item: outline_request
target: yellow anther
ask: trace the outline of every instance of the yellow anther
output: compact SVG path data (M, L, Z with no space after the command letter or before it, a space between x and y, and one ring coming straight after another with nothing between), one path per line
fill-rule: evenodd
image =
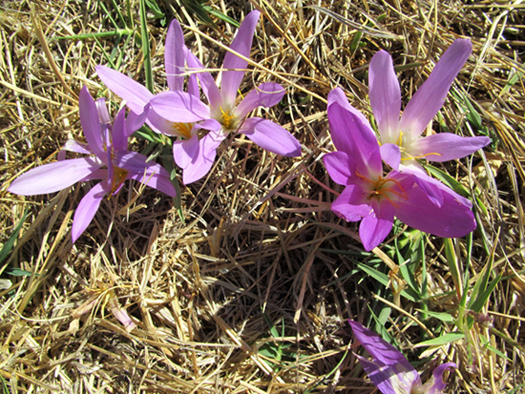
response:
M236 116L232 114L231 115L229 110L225 111L220 106L221 116L221 123L224 127L225 129L229 130L233 128L235 122Z
M176 132L175 134L176 134L186 139L190 139L192 135L191 136L191 132L193 128L193 123L172 123L172 128L174 128Z
M408 198L405 191L401 185L397 180L388 178L384 178L380 175L377 180L373 180L366 177L362 175L356 170L356 176L371 185L370 190L368 197L370 199L377 198L378 200L385 199L389 201L395 208L397 205L393 199L395 196L402 199L406 199ZM394 190L393 191L393 187L388 187L386 184L390 182L392 183L400 189L400 191Z
M441 154L437 152L433 152L422 154L423 155L412 156L405 151L404 154L408 157L402 157L401 160L415 160L420 158L424 158L428 156L434 155L438 156L442 156Z
M396 145L399 145L397 146L402 147L403 137L404 133L400 131L400 134L398 140L396 141Z

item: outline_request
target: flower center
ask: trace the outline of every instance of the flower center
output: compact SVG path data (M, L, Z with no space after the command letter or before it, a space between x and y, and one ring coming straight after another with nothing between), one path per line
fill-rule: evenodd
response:
M429 156L435 155L437 156L441 156L441 154L436 152L431 152L414 156L410 154L407 150L408 147L409 149L410 143L405 142L405 147L403 144L403 139L404 133L400 130L399 136L395 144L399 146L401 154L401 161L411 160L415 160Z
M393 206L397 207L394 201L400 199L408 199L405 191L401 185L397 180L389 178L383 178L380 174L377 180L373 180L366 177L362 175L356 170L356 176L364 181L368 185L369 193L367 199L375 199L379 202L384 199L388 200ZM400 190L393 190L398 189Z
M220 107L221 114L220 118L220 122L223 126L224 128L228 130L232 130L235 126L237 117L232 113L231 114L229 110L224 111L222 107Z
M113 173L112 185L111 194L115 193L126 179L128 174L128 171L119 167L115 166L113 168L114 175Z
M180 136L185 139L190 139L192 135L191 134L192 128L193 130L193 123L172 122L171 127L175 130L175 134Z

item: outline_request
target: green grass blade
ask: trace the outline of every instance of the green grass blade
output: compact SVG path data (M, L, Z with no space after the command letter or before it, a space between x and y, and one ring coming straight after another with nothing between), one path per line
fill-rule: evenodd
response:
M148 7L151 13L153 14L154 18L160 20L161 25L164 26L166 25L166 16L162 11L158 5L155 0L146 0L146 4Z
M357 266L366 273L385 286L388 286L389 278L386 274L380 272L362 263L358 263ZM403 290L400 294L405 298L411 301L415 302L419 301L417 294L411 289Z
M218 10L215 9L210 6L206 5L201 6L205 11L214 16L222 20L227 23L228 23L237 28L240 27L240 23L227 15Z
M133 30L129 29L116 29L118 30L103 32L91 33L87 33L75 35L52 38L58 40L79 40L93 38L105 38L114 36L118 36L129 35L133 34Z
M194 15L203 22L211 26L213 23L206 10L202 0L182 0L182 3L189 13Z
M463 197L470 198L471 196L470 192L459 182L451 176L445 172L431 165L427 164L423 166L435 177L444 183L457 193L463 196Z
M450 314L446 312L434 312L426 310L416 309L419 311L426 314L431 317L435 318L443 322L449 323L453 323L454 321L454 317Z
M452 332L454 333L449 333L434 339L429 340L421 342L414 346L417 348L419 347L434 346L438 346L454 342L465 337L464 333L458 332Z
M415 294L419 297L421 296L418 285L413 274L401 253L396 237L395 244L395 248L396 257L398 261L399 269L403 278L411 289L413 290Z
M116 22L111 15L111 14L106 7L104 3L104 2L99 0L98 3L100 7L104 10L105 14L111 22L116 30L120 29L119 28L118 24Z
M29 277L33 275L33 273L28 271L17 268L7 267L4 272L7 274L18 277L24 277L22 276ZM35 276L39 276L39 274L34 274Z
M3 267L2 263L10 253L15 243L24 222L27 216L27 210L23 214L22 218L15 227L12 233L0 251L0 272Z
M142 50L144 58L144 68L145 72L146 84L147 89L153 92L154 89L153 78L151 59L151 53L148 32L145 0L140 0L140 6L141 38L141 42Z
M494 289L501 279L502 278L502 274L500 274L497 278L490 282L490 283L487 287L483 292L479 294L475 301L472 304L470 308L472 310L475 312L479 313L488 300Z
M117 2L116 0L112 0L114 10L117 14L122 24L122 25L127 26L126 22L120 10L120 6Z
M6 382L3 377L4 376L0 375L0 381L2 389L2 393L5 394L9 394L10 392L8 387L7 386Z

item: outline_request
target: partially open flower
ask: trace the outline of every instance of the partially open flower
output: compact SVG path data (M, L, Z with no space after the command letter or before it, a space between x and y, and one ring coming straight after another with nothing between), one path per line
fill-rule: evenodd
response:
M359 323L351 320L348 320L356 338L372 357L371 361L361 356L357 356L363 368L374 385L384 394L442 394L446 385L443 381L442 375L446 369L457 368L456 363L446 363L439 366L434 370L430 380L423 384L419 375L402 353L382 339L379 335L366 328Z
M381 153L383 160L395 170L404 171L410 170L425 173L418 163L419 159L442 162L464 157L487 145L491 140L487 137L463 137L450 133L439 133L424 137L420 137L423 131L432 120L440 109L454 80L472 51L472 43L467 39L457 39L443 55L428 78L412 97L401 116L401 95L400 86L395 73L392 59L389 53L383 50L376 53L371 60L369 69L370 101L375 118L377 122L381 147Z
M155 95L146 88L130 78L105 66L96 66L98 75L110 90L125 100L128 107L136 113L141 113L148 103L151 107L145 122L156 132L182 138L173 144L174 161L183 171L183 183L188 184L199 180L208 173L215 159L217 148L230 132L236 132L244 134L255 143L268 151L285 156L301 156L301 145L287 130L269 120L257 117L245 118L251 111L260 106L271 107L280 102L285 92L284 88L276 83L263 83L247 94L240 103L236 105L237 92L244 76L247 61L229 51L225 56L220 89L195 55L191 53L184 43L184 38L180 24L175 19L169 27L166 40L165 65L169 90ZM230 47L233 51L245 57L249 57L255 28L260 15L259 11L251 11L243 21ZM190 74L188 84L188 92L183 91L184 74L187 66L196 73ZM200 100L197 77L200 81L202 90L208 99L209 106ZM209 132L199 139L199 132L202 128Z

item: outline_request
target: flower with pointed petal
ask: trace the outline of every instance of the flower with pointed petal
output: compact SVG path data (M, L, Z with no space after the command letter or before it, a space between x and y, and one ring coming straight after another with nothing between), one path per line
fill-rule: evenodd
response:
M242 23L224 59L220 88L208 72L202 71L204 67L197 57L188 50L186 52L186 61L191 70L200 71L196 75L200 82L203 91L210 105L210 118L218 121L221 125L224 136L230 132L236 132L244 134L255 143L270 152L290 157L301 155L301 144L284 128L268 120L257 117L245 118L249 113L258 107L271 107L280 102L285 92L284 88L276 83L265 83L261 84L247 94L237 106L237 92L243 79L248 62L245 58L249 57L256 25L260 15L260 11L252 11L246 17ZM159 115L169 120L174 121L180 117L180 113L174 113L171 104L176 98L174 92L162 92L151 100L152 107Z
M8 191L21 195L34 195L52 193L66 188L78 182L101 179L101 183L97 184L83 197L76 210L73 221L72 232L73 243L82 234L92 220L104 196L117 193L126 179L133 179L173 197L176 193L167 171L156 163L148 162L146 157L138 153L127 150L127 138L144 123L148 108L138 116L132 113L125 119L125 108L119 112L112 124L103 98L95 102L86 87L82 87L79 98L79 106L80 118L87 144L69 141L63 149L92 156L88 157L64 160L38 167L22 175L11 184Z
M487 145L491 140L487 137L463 137L450 133L440 133L420 138L421 134L437 113L442 106L452 83L470 55L472 50L472 43L467 39L456 39L443 55L428 78L417 91L411 99L400 118L401 102L400 86L395 73L391 56L387 52L382 50L375 54L371 60L369 72L370 102L378 127L381 145L381 154L384 161L395 170L405 171L411 169L420 173L426 173L416 160L422 158L431 161L443 162L464 157Z
M188 50L184 43L183 33L178 21L173 20L168 29L166 38L165 65L168 86L170 90L169 112L174 116L164 117L157 112L151 105L145 122L156 132L170 136L181 137L173 145L173 155L175 163L183 170L183 183L188 184L196 181L206 175L211 168L216 155L217 141L222 135L219 131L221 127L220 122L210 118L210 108L200 101L198 84L195 75L190 75L188 83L188 92L183 91L184 84L185 54ZM146 88L118 71L100 65L95 68L99 76L110 90L125 100L128 107L135 113L141 113L155 96ZM199 133L202 128L211 132L199 139Z
M438 182L407 173L403 173L393 170L384 175L380 149L374 133L367 120L358 111L351 107L341 89L335 88L328 96L328 116L332 139L337 151L324 155L323 160L331 179L346 187L341 194L332 204L331 210L348 221L361 221L359 233L365 249L369 251L381 243L392 229L394 216L412 227L442 237L461 237L473 231L476 225L470 202Z
M363 368L374 385L384 394L442 394L446 385L443 381L442 375L446 369L457 368L456 363L446 363L439 366L433 371L432 378L423 385L420 376L404 356L401 352L385 341L377 334L366 328L359 323L351 320L348 320L356 338L372 357L372 362L357 354L357 356Z
M179 23L175 19L170 26L166 40L165 62L169 91L154 95L143 86L120 73L104 66L95 67L99 76L109 89L127 101L128 107L138 114L149 102L151 106L146 122L154 131L165 134L178 136L183 139L174 143L173 152L175 163L183 169L183 183L188 184L196 181L206 175L214 162L217 148L230 131L236 131L245 135L257 144L272 152L287 156L299 156L301 150L299 142L284 128L268 120L260 118L252 118L242 121L250 111L260 106L269 107L278 103L284 95L284 90L279 84L271 83L262 84L255 90L249 93L239 105L235 107L236 93L245 71L224 71L222 75L222 89L218 88L210 74L206 72L191 74L188 84L189 93L183 92L183 72L186 63L193 70L203 70L203 65L188 49L184 44L183 34ZM249 55L254 32L260 13L254 10L245 18L230 48L245 57ZM225 56L224 68L242 69L247 67L247 62L229 51ZM200 80L202 88L210 103L210 107L200 101L196 76ZM200 129L210 130L203 138L199 139L198 134Z

